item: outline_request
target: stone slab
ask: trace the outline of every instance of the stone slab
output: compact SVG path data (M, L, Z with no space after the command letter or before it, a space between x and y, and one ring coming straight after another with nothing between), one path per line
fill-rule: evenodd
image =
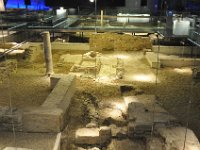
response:
M185 149L183 150L200 150L200 144L197 138L192 130L188 129L187 128L186 140L185 142L185 138L186 128L184 127L173 127L171 128L162 128L158 129L158 131L160 135L165 141L165 148L168 149L175 149L179 150L183 149L184 145L184 141L185 143Z

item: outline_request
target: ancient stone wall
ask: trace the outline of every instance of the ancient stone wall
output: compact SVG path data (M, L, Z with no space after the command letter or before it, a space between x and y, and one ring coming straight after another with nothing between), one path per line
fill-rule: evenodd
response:
M123 34L107 33L102 33L98 34L93 34L90 38L89 45L90 43L90 49L94 51L104 51L109 50L126 51L137 51L145 49L150 49L152 46L149 38L147 38L136 36L127 35Z

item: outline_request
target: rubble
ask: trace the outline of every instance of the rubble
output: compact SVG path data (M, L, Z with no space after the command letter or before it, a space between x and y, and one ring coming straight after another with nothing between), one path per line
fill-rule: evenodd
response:
M122 127L118 127L114 124L113 124L109 126L111 128L112 136L113 138L122 139L127 138L127 126Z

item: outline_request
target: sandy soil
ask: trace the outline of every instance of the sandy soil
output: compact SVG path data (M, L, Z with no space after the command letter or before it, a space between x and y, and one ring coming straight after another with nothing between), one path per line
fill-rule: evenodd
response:
M10 132L1 132L0 135L0 148L1 150L6 147L16 147L14 146L21 148L26 148L36 150L48 150L53 149L55 143L56 135L57 134L45 133L16 133L16 140L15 142L14 137L12 133Z
M49 83L50 79L46 77L45 78L44 73L40 73L36 70L30 69L26 69L18 68L17 73L13 73L3 81L4 82L0 84L0 92L1 90L0 99L0 105L7 106L11 105L10 104L10 100L11 98L12 105L15 107L19 108L29 106L38 106L42 104L50 92Z

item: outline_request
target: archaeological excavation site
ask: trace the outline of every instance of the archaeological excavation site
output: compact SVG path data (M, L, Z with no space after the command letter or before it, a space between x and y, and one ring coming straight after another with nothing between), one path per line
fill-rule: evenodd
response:
M200 150L200 23L200 0L176 0L172 1L166 0L78 0L0 0L0 137L0 150Z

